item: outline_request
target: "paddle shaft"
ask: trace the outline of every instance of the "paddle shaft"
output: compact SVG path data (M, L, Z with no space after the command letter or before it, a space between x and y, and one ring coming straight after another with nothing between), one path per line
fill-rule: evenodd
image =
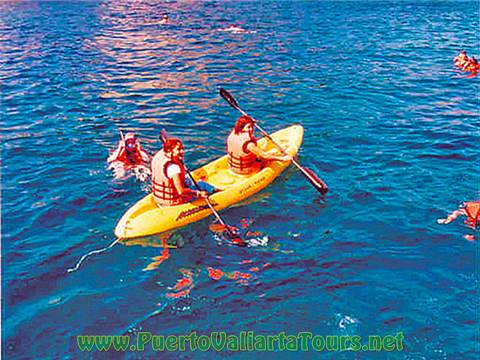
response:
M286 151L277 143L273 139L270 135L266 132L257 124L257 120L250 116L242 109L240 107L232 95L222 88L220 88L220 94L229 104L240 112L244 115L250 117L253 121L254 126L266 137L280 150L283 155L288 155ZM323 195L328 192L328 188L325 183L311 174L311 170L308 171L299 164L296 160L292 158L292 162L301 172L314 187Z
M228 233L232 238L236 236L229 228L227 224L224 221L211 203L208 196L205 199L208 205L212 211L214 215L221 224L221 225L225 227L225 228ZM185 165L184 166L185 170L197 189L200 191L202 191L199 185L191 173Z

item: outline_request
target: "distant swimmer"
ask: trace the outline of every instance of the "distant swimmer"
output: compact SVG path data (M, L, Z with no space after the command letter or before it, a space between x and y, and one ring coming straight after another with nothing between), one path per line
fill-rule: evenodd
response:
M228 28L228 31L235 32L246 32L246 30L243 30L245 29L239 27L234 24L230 24Z
M234 24L230 24L229 27L222 29L219 30L219 31L235 33L256 33L256 31L248 31Z
M462 69L466 71L468 71L472 73L476 73L480 68L480 65L475 57L472 57L468 59L467 63L463 65Z
M159 25L168 24L169 22L168 14L164 13L162 17L163 18L159 20L155 20L150 22L146 22L143 24L148 25Z
M472 74L476 74L476 72L480 69L480 65L475 57L470 57L467 55L465 50L462 50L454 59L454 65L460 68L465 71L471 72Z
M157 23L160 24L167 24L169 21L168 14L164 13L162 19Z
M108 168L113 170L115 179L123 178L129 170L133 170L140 181L146 181L150 174L150 170L146 164L148 164L150 160L149 156L142 148L140 142L136 137L134 133L129 132L123 136L123 133L116 150L107 158L107 162L110 164Z
M440 224L447 224L451 222L455 219L460 215L466 216L465 224L469 227L475 230L480 229L480 201L468 201L463 204L460 208L456 210L445 219L439 219L436 221ZM473 241L473 236L469 235L464 236L467 240Z

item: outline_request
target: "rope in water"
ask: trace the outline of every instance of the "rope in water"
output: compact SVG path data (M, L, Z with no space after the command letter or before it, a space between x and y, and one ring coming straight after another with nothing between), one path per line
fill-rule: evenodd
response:
M83 256L82 257L74 268L67 269L67 272L72 272L77 270L80 266L83 261L89 256L93 254L97 254L105 251L112 247L116 244L122 239L119 238L114 241L107 247L99 250L95 250L88 253Z

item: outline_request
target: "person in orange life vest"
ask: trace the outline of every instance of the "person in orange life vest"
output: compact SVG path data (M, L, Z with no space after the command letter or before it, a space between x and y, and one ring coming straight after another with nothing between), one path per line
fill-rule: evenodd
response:
M228 31L237 32L245 32L245 30L244 29L239 27L234 24L230 24L228 30Z
M456 210L446 218L437 220L439 224L447 224L456 219L459 215L463 215L467 216L465 223L470 227L474 228L480 225L480 201L471 201L463 203L463 206Z
M480 201L470 201L464 203L460 208L456 210L445 219L439 219L436 221L440 224L447 224L454 220L460 215L468 216L466 220L465 219L465 224L471 228L475 230L479 229L480 225ZM466 235L463 237L470 241L474 241L474 237L471 235Z
M469 58L467 63L464 65L462 69L466 71L468 71L474 73L478 70L479 70L480 66L476 58L474 57L470 58Z
M454 65L458 67L462 67L467 63L468 59L468 57L465 50L462 50L459 55L457 55L454 59Z
M121 178L125 176L127 170L138 167L143 167L148 174L150 170L144 165L150 161L149 155L142 149L140 142L136 137L134 133L127 133L119 142L116 150L107 158L107 162L110 163L109 169L113 167L115 178Z
M169 20L168 16L169 15L165 13L164 15L163 13L163 18L157 23L161 24L167 24Z
M208 197L209 193L213 193L215 189L213 186L203 181L197 181L201 191L190 188L191 185L186 177L186 171L183 164L184 154L184 148L182 143L179 139L173 138L166 140L161 150L156 153L152 160L151 165L152 192L156 203L161 206L172 206L194 201L199 196L204 198Z
M243 115L238 120L234 128L227 138L227 148L229 168L234 172L241 175L245 175L258 172L262 167L264 161L276 160L277 161L291 161L290 157L286 155L277 155L266 152L257 147L257 142L253 134L254 129L253 120L248 116Z

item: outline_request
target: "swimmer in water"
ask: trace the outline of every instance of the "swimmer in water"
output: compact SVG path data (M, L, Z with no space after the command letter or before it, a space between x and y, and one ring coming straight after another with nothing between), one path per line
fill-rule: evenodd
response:
M246 33L248 32L244 29L235 25L236 24L230 24L227 28L221 29L219 30L221 31L235 33Z
M480 65L475 57L470 57L467 62L462 68L463 70L468 71L472 73L475 73L479 70L480 66Z
M115 179L123 178L129 170L134 170L137 177L140 181L146 181L150 173L150 169L145 165L149 163L150 159L149 155L142 149L140 142L136 137L135 134L130 132L124 135L119 142L116 150L108 157L107 161L109 164L108 169L113 169Z
M460 208L456 210L445 219L439 219L436 221L440 224L447 224L451 222L456 219L459 215L463 215L467 217L465 220L465 224L470 228L477 230L480 228L480 201L468 201L463 204ZM463 237L472 242L474 238L472 235L466 235Z
M169 21L168 14L165 13L160 21L158 21L158 24L167 24Z

